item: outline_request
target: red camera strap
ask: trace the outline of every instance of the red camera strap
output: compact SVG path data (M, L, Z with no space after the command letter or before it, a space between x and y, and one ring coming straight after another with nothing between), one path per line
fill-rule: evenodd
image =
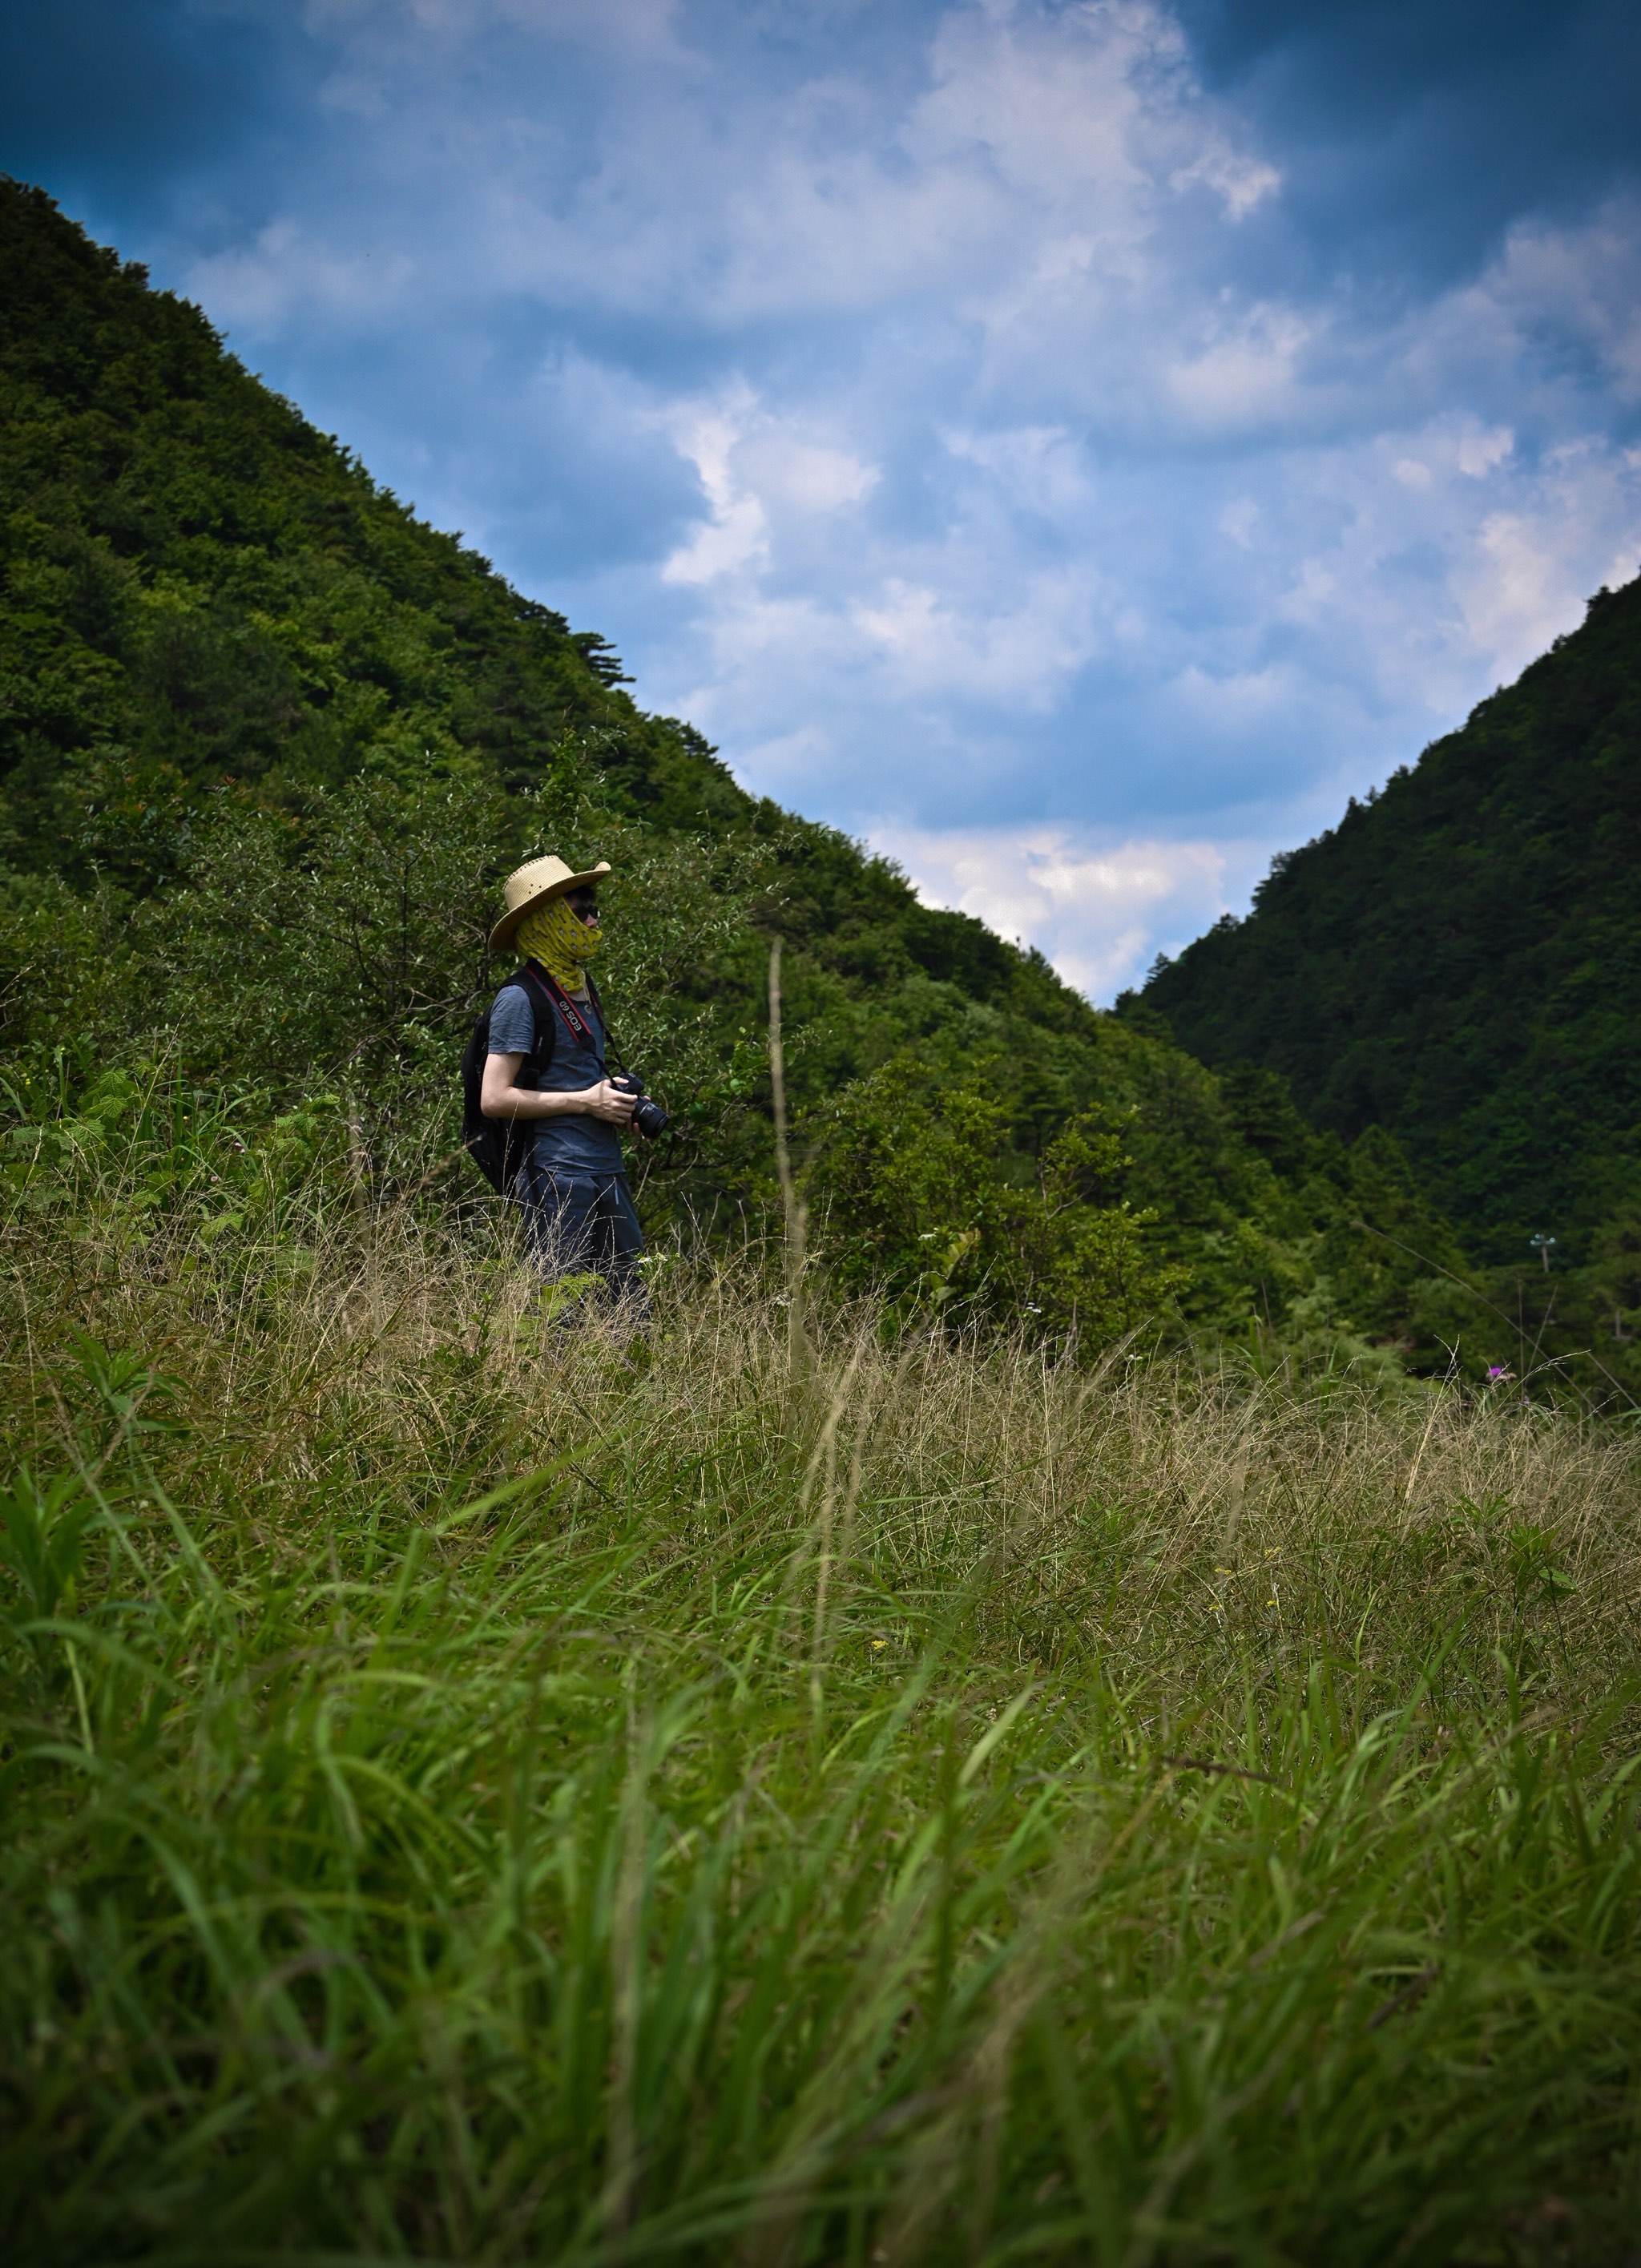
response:
M533 961L528 965L532 973L538 976L567 1027L572 1038L587 1045L601 1062L604 1049L598 1033L588 1018L553 976L541 965Z

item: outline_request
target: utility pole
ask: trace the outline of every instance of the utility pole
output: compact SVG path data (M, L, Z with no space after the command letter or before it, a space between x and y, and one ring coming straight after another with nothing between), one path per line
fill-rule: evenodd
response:
M1547 1275L1550 1265L1549 1256L1557 1241L1555 1237L1540 1233L1528 1239L1530 1247L1539 1251L1544 1271Z

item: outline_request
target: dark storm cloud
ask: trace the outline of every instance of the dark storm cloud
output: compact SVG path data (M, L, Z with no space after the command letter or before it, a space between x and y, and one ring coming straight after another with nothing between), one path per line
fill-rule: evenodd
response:
M245 158L248 145L271 135L302 85L307 48L280 31L278 16L176 4L170 0L16 0L0 13L0 162L17 177L37 180L60 195L120 213L137 200L163 202L181 176L214 161Z
M1367 272L1400 288L1450 279L1483 258L1512 221L1527 212L1559 213L1637 180L1641 169L1636 107L1641 93L1641 10L1630 0L1184 0L1183 15L1208 85L1240 106L1281 151L1291 189L1286 214L1321 258Z

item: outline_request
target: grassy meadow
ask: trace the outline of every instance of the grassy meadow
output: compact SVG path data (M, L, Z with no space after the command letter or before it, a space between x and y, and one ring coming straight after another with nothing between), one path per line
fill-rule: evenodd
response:
M16 1137L5 1170L0 1875L0 2222L12 2261L877 2264L1622 2262L1636 2258L1641 1932L1634 1638L1641 1482L1632 1428L1498 1394L1182 1359L1135 1343L1080 1369L1012 1342L884 1334L868 1307L790 1304L765 1256L660 1263L647 1338L546 1314L494 1219L427 1185L391 1204L311 1160L323 1142L299 1114L248 1148L229 1111L155 1086L136 1109Z

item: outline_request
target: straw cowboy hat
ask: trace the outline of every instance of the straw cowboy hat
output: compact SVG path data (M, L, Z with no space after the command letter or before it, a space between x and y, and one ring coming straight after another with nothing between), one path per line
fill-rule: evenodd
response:
M520 924L534 909L572 890L596 881L612 871L607 861L600 861L592 869L577 873L556 856L548 855L528 862L509 875L503 885L506 912L489 934L489 945L491 952L499 952L511 944Z

